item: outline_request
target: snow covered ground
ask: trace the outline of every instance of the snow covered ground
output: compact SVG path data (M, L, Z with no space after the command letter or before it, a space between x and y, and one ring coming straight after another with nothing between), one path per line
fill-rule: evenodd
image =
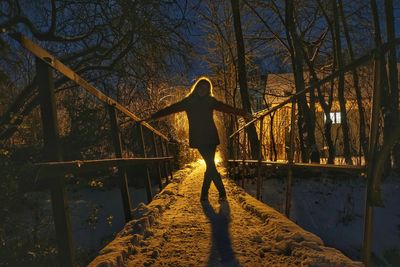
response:
M306 230L315 234L321 238L327 246L333 247L338 249L353 260L360 260L363 229L363 221L365 186L361 179L326 178L317 177L309 178L295 179L293 190L291 216L292 220ZM86 255L84 261L94 257L100 249L110 242L125 225L119 189L115 188L83 188L68 191L74 242L80 252ZM382 185L385 208L375 208L373 247L373 259L377 266L400 266L400 177L388 177ZM284 211L285 184L284 180L275 178L264 180L263 185L263 201L281 213ZM137 207L140 202L146 202L146 193L144 188L140 189L130 188L133 207ZM188 168L178 172L178 176L183 177L196 168L197 163ZM244 187L251 195L255 195L255 185L248 181ZM217 203L209 209L210 214L218 215L218 211L225 212ZM48 211L43 214L51 214L50 200L47 198L42 205L43 209ZM153 191L158 193L158 186L154 186ZM200 207L198 202L192 204ZM192 197L197 201L197 196Z
M365 184L361 178L349 179L344 179L340 177L330 178L316 178L295 179L292 198L291 219L305 229L319 236L329 246L335 247L354 260L361 260L361 247L363 239ZM387 177L382 186L382 195L384 199L385 208L374 208L373 260L377 266L400 266L400 177ZM280 212L284 214L285 196L285 180L275 178L263 180L263 201ZM255 185L249 182L244 186L248 192L255 196Z
M186 169L177 173L173 182L166 187L149 205L139 205L134 213L134 220L126 224L124 228L111 243L104 248L90 266L301 266L361 266L361 263L354 262L335 249L324 246L322 240L317 236L304 230L273 209L256 200L237 186L230 180L224 179L228 197L228 202L218 202L216 188L212 186L210 192L210 203L203 203L199 202L199 196L204 169L204 165L196 166L192 169Z
M69 202L71 213L71 219L73 230L73 238L76 246L84 250L88 250L97 251L118 232L122 229L125 224L121 195L119 188L103 189L96 189L84 188L74 192L69 192ZM145 188L135 188L129 187L132 207L136 207L140 203L147 201ZM158 186L153 186L153 194L158 192Z
M73 241L79 262L83 265L93 258L102 247L113 239L118 232L124 227L125 223L120 192L119 188L108 188L96 186L92 187L72 186L74 187L67 187L67 196L71 218ZM27 227L35 228L36 221L41 221L40 232L40 237L55 241L55 233L53 223L50 196L49 192L33 192L27 194L29 198L39 202L40 212L41 219L35 219L35 213L33 209L27 209L24 214L23 219L26 223ZM146 192L145 188L136 188L130 187L131 204L134 208L140 203L147 202ZM153 194L159 193L158 185L153 186Z

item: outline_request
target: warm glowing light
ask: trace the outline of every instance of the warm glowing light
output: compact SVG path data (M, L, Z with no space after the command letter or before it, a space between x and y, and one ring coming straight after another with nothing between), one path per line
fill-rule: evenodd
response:
M215 164L217 165L222 162L222 158L219 151L218 150L214 158L214 160ZM197 161L197 163L201 164L205 164L205 163L204 159L200 158Z
M220 151L218 151L215 156L214 160L216 165L222 162L222 158L219 152Z

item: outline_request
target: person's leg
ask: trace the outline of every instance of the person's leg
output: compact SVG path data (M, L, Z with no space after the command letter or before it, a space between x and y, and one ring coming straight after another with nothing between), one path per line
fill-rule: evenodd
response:
M216 168L214 158L215 156L216 146L206 146L208 147L203 147L199 148L199 151L203 158L206 164L206 168L205 177L203 184L202 192L202 196L207 196L210 185L212 179L219 192L220 197L224 198L226 195L225 189L223 184L222 181L221 177Z
M204 178L202 186L201 191L200 199L203 200L207 200L208 196L208 192L211 184L211 178L212 176L206 171L204 174Z
M220 175L217 170L216 173L212 176L212 180L217 188L219 192L219 196L221 199L226 198L226 193L222 180L221 175Z
M206 164L206 170L204 174L204 178L201 191L201 196L199 197L203 200L206 200L208 196L208 192L210 187L212 174L210 176L209 166L210 150L209 151L208 147L199 147L198 150Z

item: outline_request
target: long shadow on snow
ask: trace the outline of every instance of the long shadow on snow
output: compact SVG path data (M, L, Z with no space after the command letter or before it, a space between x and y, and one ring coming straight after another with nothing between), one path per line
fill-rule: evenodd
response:
M232 247L229 231L230 215L230 208L228 202L224 201L220 203L220 208L218 212L214 209L208 201L206 203L204 200L201 204L203 208L204 213L209 219L211 223L212 231L212 245L207 266L215 266L216 264L224 266L235 267L240 266L237 261ZM218 259L218 253L220 257L220 262Z

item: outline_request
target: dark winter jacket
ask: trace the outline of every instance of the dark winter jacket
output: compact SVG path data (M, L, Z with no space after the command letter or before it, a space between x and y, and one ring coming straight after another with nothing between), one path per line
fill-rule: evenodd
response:
M188 96L182 100L167 107L155 113L151 117L151 119L156 119L171 114L183 111L185 111L187 115L189 123L189 145L193 148L197 148L206 145L216 145L220 144L217 130L213 118L213 112L214 110L245 116L246 112L240 109L237 109L221 102L210 96L199 97L197 96Z

